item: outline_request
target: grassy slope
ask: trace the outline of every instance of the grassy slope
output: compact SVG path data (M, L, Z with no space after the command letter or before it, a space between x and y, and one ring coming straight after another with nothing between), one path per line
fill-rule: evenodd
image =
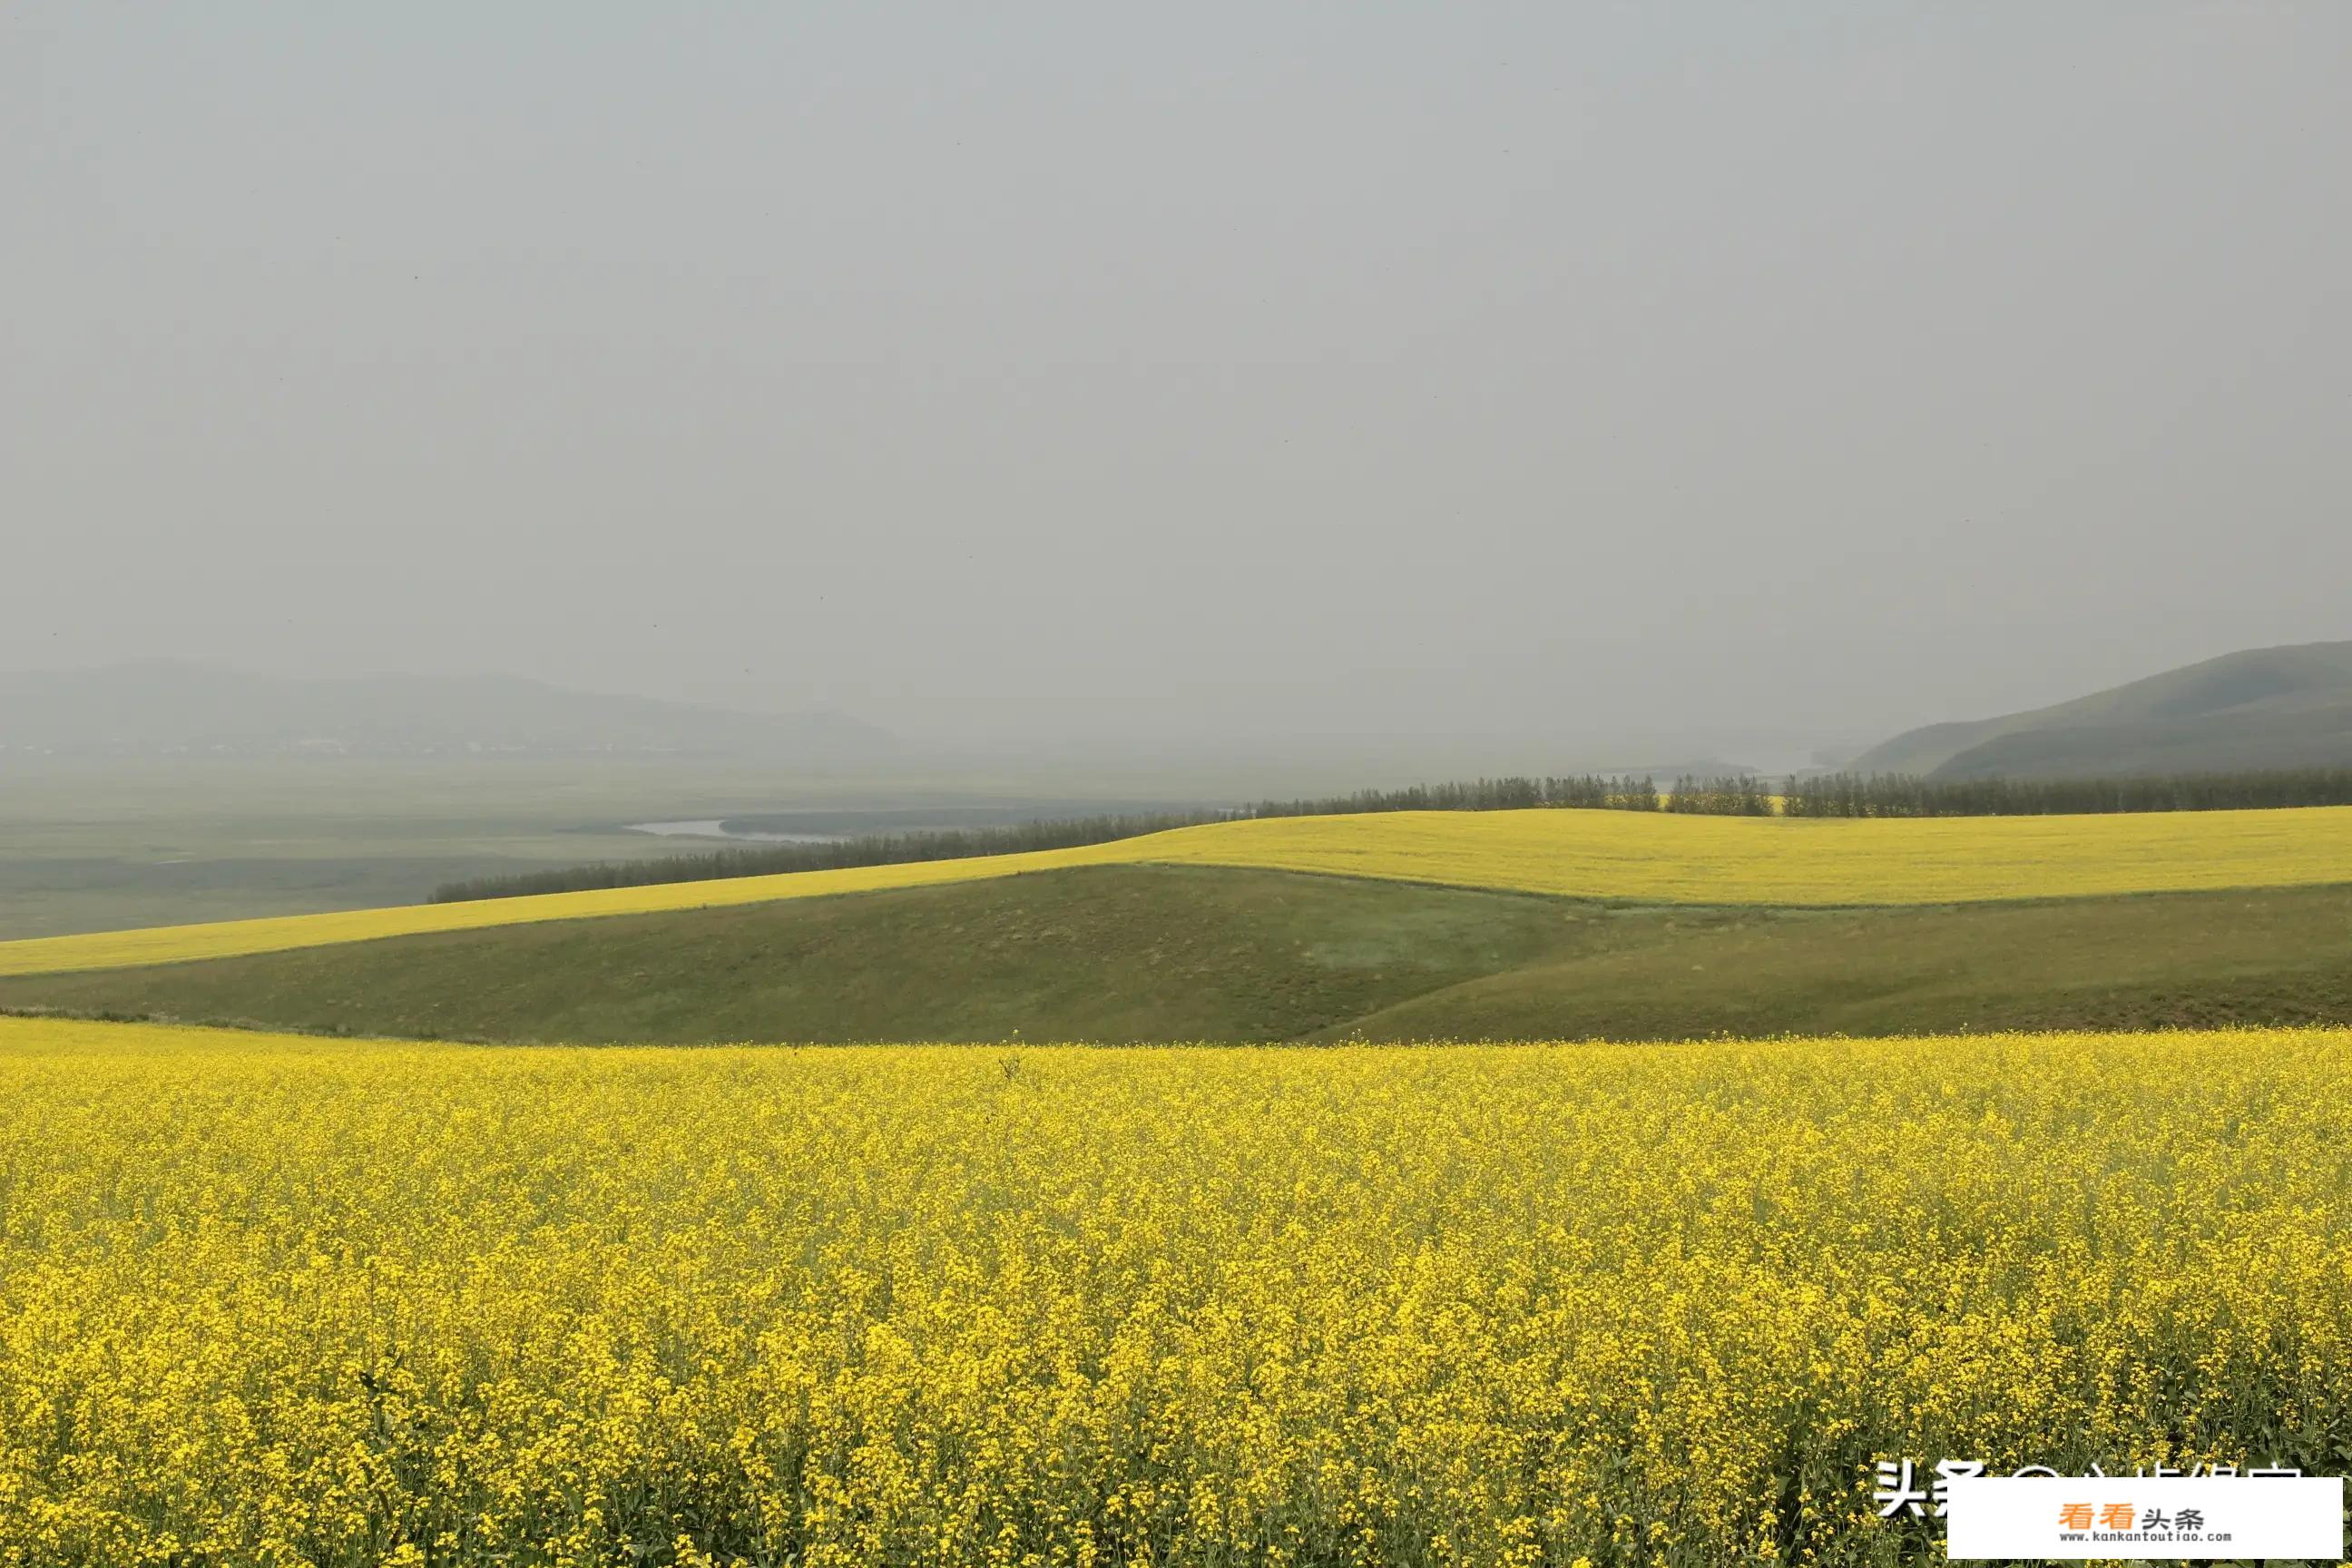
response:
M296 917L0 943L0 975L127 967L446 931L770 901L971 880L1089 865L1187 864L1307 871L1422 883L1648 902L1818 906L1917 904L2221 888L2352 883L2352 807L2258 812L1911 821L1790 821L1554 810L1265 819L1211 825L1071 850Z
M1260 871L1128 867L1090 868L831 900L511 927L153 968L0 981L0 1004L430 1037L611 1041L939 1039L1255 1040L1323 1037L1664 1037L1718 1032L1916 1032L2003 1027L2131 1027L2270 1021L2352 1021L2352 889L2313 889L1874 911L1643 909Z
M1068 1038L1253 1040L1295 1037L1433 989L1576 950L1573 928L1552 900L1345 879L1183 868L1106 868L824 900L428 935L200 963L0 982L0 1005L42 1004L246 1023L430 1037L614 1041Z
M1958 1032L1994 1029L2138 1029L2259 1022L2352 1022L2352 889L2294 889L1869 911L1647 911L1648 935L1433 992L1358 1020L1347 1030L1371 1038L1673 1037L1717 1034Z

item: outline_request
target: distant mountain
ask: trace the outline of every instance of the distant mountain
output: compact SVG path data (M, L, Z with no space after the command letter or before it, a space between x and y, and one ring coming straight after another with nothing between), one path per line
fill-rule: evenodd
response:
M2352 641L2242 650L2050 707L1989 720L1931 725L1899 735L1864 753L1853 765L1855 771L1924 774L1937 779L2081 776L2352 765Z
M282 678L177 661L151 661L86 669L0 674L0 752L151 754L178 752L394 754L667 752L837 763L887 756L896 744L885 731L835 713L753 714L659 700L593 694L508 676Z

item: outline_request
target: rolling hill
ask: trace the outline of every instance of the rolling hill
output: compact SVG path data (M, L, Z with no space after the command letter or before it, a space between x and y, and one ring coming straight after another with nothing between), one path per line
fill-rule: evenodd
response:
M2173 814L1906 820L1748 818L1550 808L1484 812L1407 812L1221 822L1068 849L73 935L0 942L0 975L124 968L423 934L801 900L1007 878L1093 865L1181 865L1297 872L1412 884L1655 904L1818 908L1940 904L2242 888L2352 884L2352 806Z
M835 898L445 932L142 968L0 979L0 1006L327 1033L521 1043L640 1043L1081 1040L1108 1043L1365 1039L1675 1038L1717 1034L1888 1033L2352 1022L2352 888L2319 888L1874 910L1641 907L1271 871L1192 867L1098 866Z
M1864 753L1853 764L1854 772L1921 774L1941 780L2167 773L2352 765L2352 641L2245 649L2046 708L1980 721L1933 724L1898 735Z

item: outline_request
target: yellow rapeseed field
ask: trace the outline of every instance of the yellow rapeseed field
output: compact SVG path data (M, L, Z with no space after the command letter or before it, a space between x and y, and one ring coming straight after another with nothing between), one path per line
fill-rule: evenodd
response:
M1669 902L1801 905L1905 904L2352 882L2352 806L2263 811L1913 820L1739 818L1558 809L1477 813L1430 812L1248 820L1204 826L1067 850L109 932L0 942L0 975L86 970L200 959L484 926L758 902L991 878L1072 866L1125 863L1194 864L1281 869L1573 896Z
M2352 882L2352 806L2231 812L1920 819L1782 819L1551 809L1255 819L1179 831L1132 843L1132 859L1287 869L1562 895L1673 902L1823 906L1940 903L2242 887Z
M0 1564L587 1564L1892 1563L1929 1559L1933 1522L1877 1517L1879 1460L2056 1466L2275 1462L2340 1474L2352 1452L2352 1032L1288 1050L977 1047L593 1049L419 1047L0 1018Z

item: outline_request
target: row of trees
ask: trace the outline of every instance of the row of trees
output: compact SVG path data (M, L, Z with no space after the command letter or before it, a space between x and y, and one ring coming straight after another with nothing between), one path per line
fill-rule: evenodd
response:
M1262 802L1244 815L1275 817L1429 810L1473 811L1561 807L1644 810L1660 810L1660 793L1653 778L1586 776L1508 776L1412 786L1395 790L1363 790L1342 795Z
M985 856L1078 847L1249 815L1228 810L1087 816L980 827L866 835L820 842L750 846L456 881L436 888L429 902L452 902L532 894L637 886Z
M2137 813L2316 806L2352 804L2352 768L2315 768L2100 778L1937 781L1911 775L1838 773L1790 780L1784 790L1784 815L1809 817L1916 817Z
M1774 798L1764 783L1758 775L1734 775L1698 780L1686 774L1675 781L1662 808L1674 813L1766 817L1775 813Z

